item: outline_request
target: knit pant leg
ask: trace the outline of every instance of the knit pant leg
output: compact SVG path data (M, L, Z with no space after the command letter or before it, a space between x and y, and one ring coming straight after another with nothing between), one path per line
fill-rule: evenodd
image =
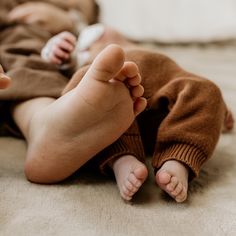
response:
M134 121L130 128L115 142L111 145L106 148L93 158L92 163L93 161L93 166L98 166L98 167L102 174L108 175L112 174L112 170L111 165L114 161L122 156L127 155L131 155L135 157L139 160L144 163L145 161L145 156L142 142L137 123L137 121Z
M169 160L176 160L188 166L190 170L190 180L197 176L198 176L201 168L212 155L218 141L221 131L225 115L227 110L220 91L216 85L210 81L203 79L191 77L179 78L167 85L162 91L158 91L158 96L153 100L154 104L159 104L162 108L164 103L168 108L168 112L160 124L156 137L156 142L154 151L152 164L156 172L163 164L165 162ZM178 91L175 96L174 91ZM209 102L209 96L211 99Z

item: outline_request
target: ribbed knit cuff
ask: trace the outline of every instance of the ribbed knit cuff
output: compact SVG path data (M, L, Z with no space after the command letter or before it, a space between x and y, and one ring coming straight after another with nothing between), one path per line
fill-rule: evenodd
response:
M189 180L191 180L199 175L200 169L207 159L207 156L200 149L188 144L180 143L176 143L172 145L169 144L171 143L163 144L159 144L155 151L153 159L152 164L154 168L155 172L163 165L163 163L169 160L174 160L179 161L183 163L189 167L192 172L191 172L189 176Z
M108 147L98 154L99 156L99 168L101 172L102 173L106 175L111 175L112 173L112 169L111 167L115 160L122 156L126 155L130 155L134 156L139 160L142 162L145 162L145 156L141 138L139 135L130 135L124 134L114 143Z

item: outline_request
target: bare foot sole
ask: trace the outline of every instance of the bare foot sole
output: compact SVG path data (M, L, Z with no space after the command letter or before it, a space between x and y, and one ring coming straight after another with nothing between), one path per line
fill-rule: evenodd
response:
M178 202L182 202L186 200L187 196L188 184L188 170L183 164L179 162L174 160L170 160L165 162L160 169L156 174L156 182L162 190L163 190L167 193Z
M122 198L125 200L131 200L133 196L139 189L142 185L146 179L148 175L148 172L146 167L143 163L138 160L133 156L127 155L128 156L123 156L116 160L113 165L113 169L118 187Z
M121 136L130 125L138 114L143 111L146 105L146 100L141 97L143 93L143 88L140 84L141 80L137 66L131 62L124 63L124 53L122 49L114 44L105 49L98 55L89 69L78 85L73 89L35 114L30 123L28 144L29 145L25 169L26 176L33 182L48 183L57 182L64 179L80 168L86 162L103 149L112 143Z

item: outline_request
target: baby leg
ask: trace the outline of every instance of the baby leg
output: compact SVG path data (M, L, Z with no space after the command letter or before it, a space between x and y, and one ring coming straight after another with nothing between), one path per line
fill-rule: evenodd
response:
M16 122L26 138L28 143L27 159L25 165L25 174L30 181L41 183L52 183L60 181L66 178L78 169L101 150L115 141L128 128L135 118L146 106L146 100L141 97L143 93L143 89L137 77L138 73L138 67L133 63L124 63L124 51L119 46L111 45L102 51L95 60L79 84L73 89L58 99L48 98L37 98L18 104L13 111L13 115Z

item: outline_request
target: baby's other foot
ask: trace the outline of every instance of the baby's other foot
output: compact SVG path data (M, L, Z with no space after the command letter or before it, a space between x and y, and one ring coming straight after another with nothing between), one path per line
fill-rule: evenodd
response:
M146 103L146 99L141 97L144 90L140 83L141 81L137 65L132 62L125 62L125 57L124 52L118 45L110 45L98 55L82 79L76 77L81 75L78 71L74 76L75 80L80 82L72 89L56 100L50 101L46 98L47 104L33 115L29 125L29 129L27 137L28 145L27 160L25 166L25 172L28 179L33 182L42 183L54 183L63 180L73 173L99 152L114 142L130 127L136 116L145 109ZM33 101L37 102L37 98Z
M166 161L158 171L156 174L156 182L159 186L162 189L178 202L182 202L186 200L187 196L188 184L188 176L189 172L187 167L179 161L171 160L170 161Z
M142 185L146 179L148 175L148 172L146 167L143 163L138 160L133 156L129 155L125 155L127 156L123 156L116 160L112 166L115 176L116 180L121 196L124 200L131 200L133 196L139 189Z

